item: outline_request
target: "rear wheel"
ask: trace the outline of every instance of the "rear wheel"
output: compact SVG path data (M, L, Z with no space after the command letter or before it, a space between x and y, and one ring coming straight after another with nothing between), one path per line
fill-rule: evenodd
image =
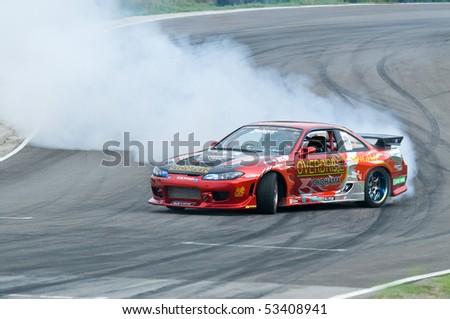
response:
M264 175L260 181L257 188L256 192L257 208L258 211L263 213L272 214L276 213L278 204L278 188L277 177L276 173L269 173Z
M383 205L386 201L390 193L391 184L389 175L385 169L379 167L374 169L367 174L365 185L365 204L370 207L379 207Z

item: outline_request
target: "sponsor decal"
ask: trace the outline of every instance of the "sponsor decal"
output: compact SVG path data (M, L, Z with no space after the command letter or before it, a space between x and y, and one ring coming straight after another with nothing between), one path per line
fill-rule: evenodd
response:
M350 160L351 160L354 162L364 163L369 162L375 162L379 160L379 157L382 155L379 153L371 153L373 154L367 153L369 154L352 154L352 156L350 156Z
M252 209L258 207L255 205L248 205L244 208L248 209Z
M321 202L332 201L336 200L336 197L334 196L321 197L317 196L312 196L310 197L303 197L301 200L301 202L305 203L310 202ZM290 201L291 204L294 204L301 203L295 199Z
M233 158L228 158L222 155L207 155L207 159L210 161L223 161L232 159Z
M303 160L299 160L296 165L298 177L308 176L327 175L341 175L345 173L345 162L342 158L338 157L332 157L334 158L319 159Z
M185 176L177 176L177 178L175 179L180 180L191 181L198 182L199 180L198 178Z
M393 179L393 184L394 186L402 184L405 184L406 182L406 176L401 176Z
M347 151L353 150L353 146L349 136L346 132L341 132L341 136L344 142L344 146Z
M209 167L190 165L182 165L172 164L174 165L170 166L169 171L183 171L199 173L207 174L212 168L213 167Z
M351 177L352 178L360 180L362 180L362 172L361 174L360 170L353 170L350 175Z
M246 187L242 186L235 189L235 197L243 197L245 192L245 188Z
M276 156L275 161L279 163L283 163L287 161L288 159L289 161L289 157L288 155L284 155L282 156L277 157Z
M190 206L194 206L197 204L194 202L178 201L173 201L169 204L176 205Z
M320 178L313 178L310 183L311 187L321 187L329 185L338 185L342 182L340 182L340 177L334 176L335 177L331 176L330 177Z

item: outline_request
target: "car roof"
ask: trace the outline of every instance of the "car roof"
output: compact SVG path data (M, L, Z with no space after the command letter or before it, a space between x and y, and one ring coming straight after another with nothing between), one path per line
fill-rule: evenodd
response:
M342 129L347 130L345 127L334 124L318 122L296 121L258 121L260 122L256 122L248 124L249 125L273 126L277 126L295 128L306 130L315 129L321 129L338 128Z

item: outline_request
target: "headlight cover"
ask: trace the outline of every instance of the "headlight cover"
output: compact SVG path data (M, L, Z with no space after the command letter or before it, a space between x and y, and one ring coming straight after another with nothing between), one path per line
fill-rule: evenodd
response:
M232 172L228 172L216 174L213 173L204 175L202 179L205 180L231 180L236 179L244 175L244 173L243 172L235 171L230 171Z
M163 169L158 168L160 167L155 166L153 170L153 175L159 177L168 177L168 171Z

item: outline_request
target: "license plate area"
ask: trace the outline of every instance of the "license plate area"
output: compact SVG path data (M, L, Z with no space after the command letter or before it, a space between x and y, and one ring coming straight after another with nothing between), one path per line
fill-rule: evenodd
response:
M200 190L196 188L178 187L169 187L167 188L168 196L169 198L174 199L172 198L181 199L201 200L201 195Z

